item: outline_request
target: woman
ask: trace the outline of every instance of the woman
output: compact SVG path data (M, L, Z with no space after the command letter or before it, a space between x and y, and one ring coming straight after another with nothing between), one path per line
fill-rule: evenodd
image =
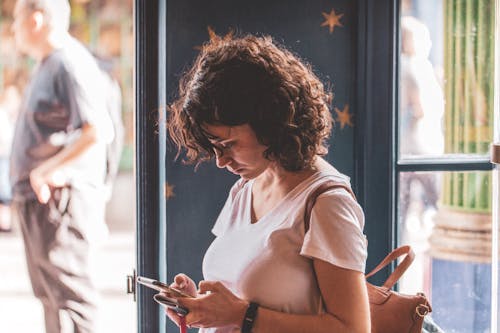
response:
M349 187L349 180L321 157L327 152L325 141L330 135L332 120L329 110L331 97L311 69L285 48L277 46L270 37L258 37L250 35L242 38L212 40L203 47L193 66L181 80L179 98L171 105L168 126L169 134L178 148L178 154L184 153L187 162L196 163L215 158L217 166L242 177L234 185L213 229L216 238L206 253L203 264L204 281L200 281L198 291L194 282L184 274L177 275L172 285L196 297L179 299L180 304L190 310L185 320L190 327L201 327L200 332L286 333L313 332L370 332L369 309L364 274L366 255L366 242L363 234L364 216L361 208L345 189L334 189L320 196L313 209L309 229L305 231L303 218L305 201L308 195L324 181L332 180ZM168 316L179 325L180 318L168 309Z

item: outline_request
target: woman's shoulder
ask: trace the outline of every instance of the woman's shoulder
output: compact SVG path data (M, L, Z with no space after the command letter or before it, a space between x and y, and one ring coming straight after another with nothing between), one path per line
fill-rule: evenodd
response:
M341 181L345 181L349 182L349 177L346 175L342 173L330 163L323 158L319 156L314 164L314 168L317 172L316 173L321 175L324 176L329 176L334 179L336 179Z
M312 195L312 193L321 187L327 185L328 188L319 194L318 199L327 197L331 200L336 200L340 198L348 200L344 200L351 205L356 204L356 199L350 183L350 177L342 173L332 166L318 170L311 178L308 185L307 184L308 191L306 191L308 196Z
M322 158L319 158L315 165L316 171L311 178L310 187L315 188L319 186L324 183L328 182L336 185L350 189L350 177L342 173L338 170L331 164Z
M345 217L350 216L351 218L345 220L348 224L353 223L363 228L364 224L364 215L363 210L356 198L351 186L349 177L336 170L333 172L319 171L315 176L314 181L310 184L307 196L312 196L314 191L318 189L324 184L329 184L328 188L317 195L315 203L312 209L319 216L336 216L335 221L339 221L339 216Z

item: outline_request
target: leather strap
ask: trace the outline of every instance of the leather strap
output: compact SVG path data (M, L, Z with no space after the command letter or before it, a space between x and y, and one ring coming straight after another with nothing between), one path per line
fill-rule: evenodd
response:
M328 191L332 189L342 188L349 192L355 201L356 199L355 195L350 187L346 185L339 184L330 180L323 183L316 188L308 197L306 201L306 206L304 214L305 232L307 232L309 228L310 220L310 216L314 205L319 195Z
M391 289L408 268L413 261L415 256L413 251L410 246L405 245L395 249L384 258L370 273L366 274L366 278L371 277L394 260L401 256L406 254L406 256L403 260L395 269L388 278L383 285L385 288Z
M367 278L371 277L394 260L405 254L407 255L399 265L398 265L385 282L383 286L389 289L391 289L408 268L414 259L415 255L410 246L405 245L395 249L390 253L369 273L364 276ZM306 201L306 205L304 215L305 232L307 232L309 228L312 209L319 195L332 189L339 188L343 188L349 192L356 201L355 195L350 187L346 185L339 184L333 181L326 181L316 188L309 196Z

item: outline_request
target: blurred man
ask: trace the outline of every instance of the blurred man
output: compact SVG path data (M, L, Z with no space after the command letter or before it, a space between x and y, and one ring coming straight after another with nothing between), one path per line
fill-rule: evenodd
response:
M13 189L13 205L18 217L24 240L29 273L35 295L44 305L46 333L71 332L96 332L97 322L97 293L91 277L90 263L94 246L107 232L104 220L105 201L103 188L106 171L106 144L113 139L113 127L106 109L106 81L95 60L85 47L69 35L70 6L66 0L17 0L14 12L14 22L12 27L18 49L34 58L37 62L24 95L13 141L10 166ZM65 323L71 323L67 329Z

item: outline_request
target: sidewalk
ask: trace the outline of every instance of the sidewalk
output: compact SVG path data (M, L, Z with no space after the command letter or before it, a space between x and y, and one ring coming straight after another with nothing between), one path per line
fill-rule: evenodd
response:
M32 294L25 262L23 245L19 234L16 230L13 234L6 235L0 234L0 314L0 333L44 333L43 316L40 304ZM112 234L102 250L97 263L97 270L99 274L97 281L102 298L104 332L114 332L131 333L136 331L136 311L132 296L125 293L125 276L131 272L135 262L134 245L134 234L122 232L116 234Z
M136 332L136 304L133 300L133 295L126 295L126 275L131 274L135 264L135 232L133 224L134 214L128 211L128 219L113 219L109 224L111 235L100 250L96 264L97 278L97 284L101 293L102 305L103 332L108 333L118 332L123 333L131 333ZM14 231L8 234L0 233L0 333L44 333L44 326L42 309L38 300L33 296L26 266L24 252L24 248L18 226L14 225ZM133 198L127 198L125 206L122 199L117 207L134 207ZM130 190L118 189L114 192L131 194ZM127 204L132 201L131 206Z

